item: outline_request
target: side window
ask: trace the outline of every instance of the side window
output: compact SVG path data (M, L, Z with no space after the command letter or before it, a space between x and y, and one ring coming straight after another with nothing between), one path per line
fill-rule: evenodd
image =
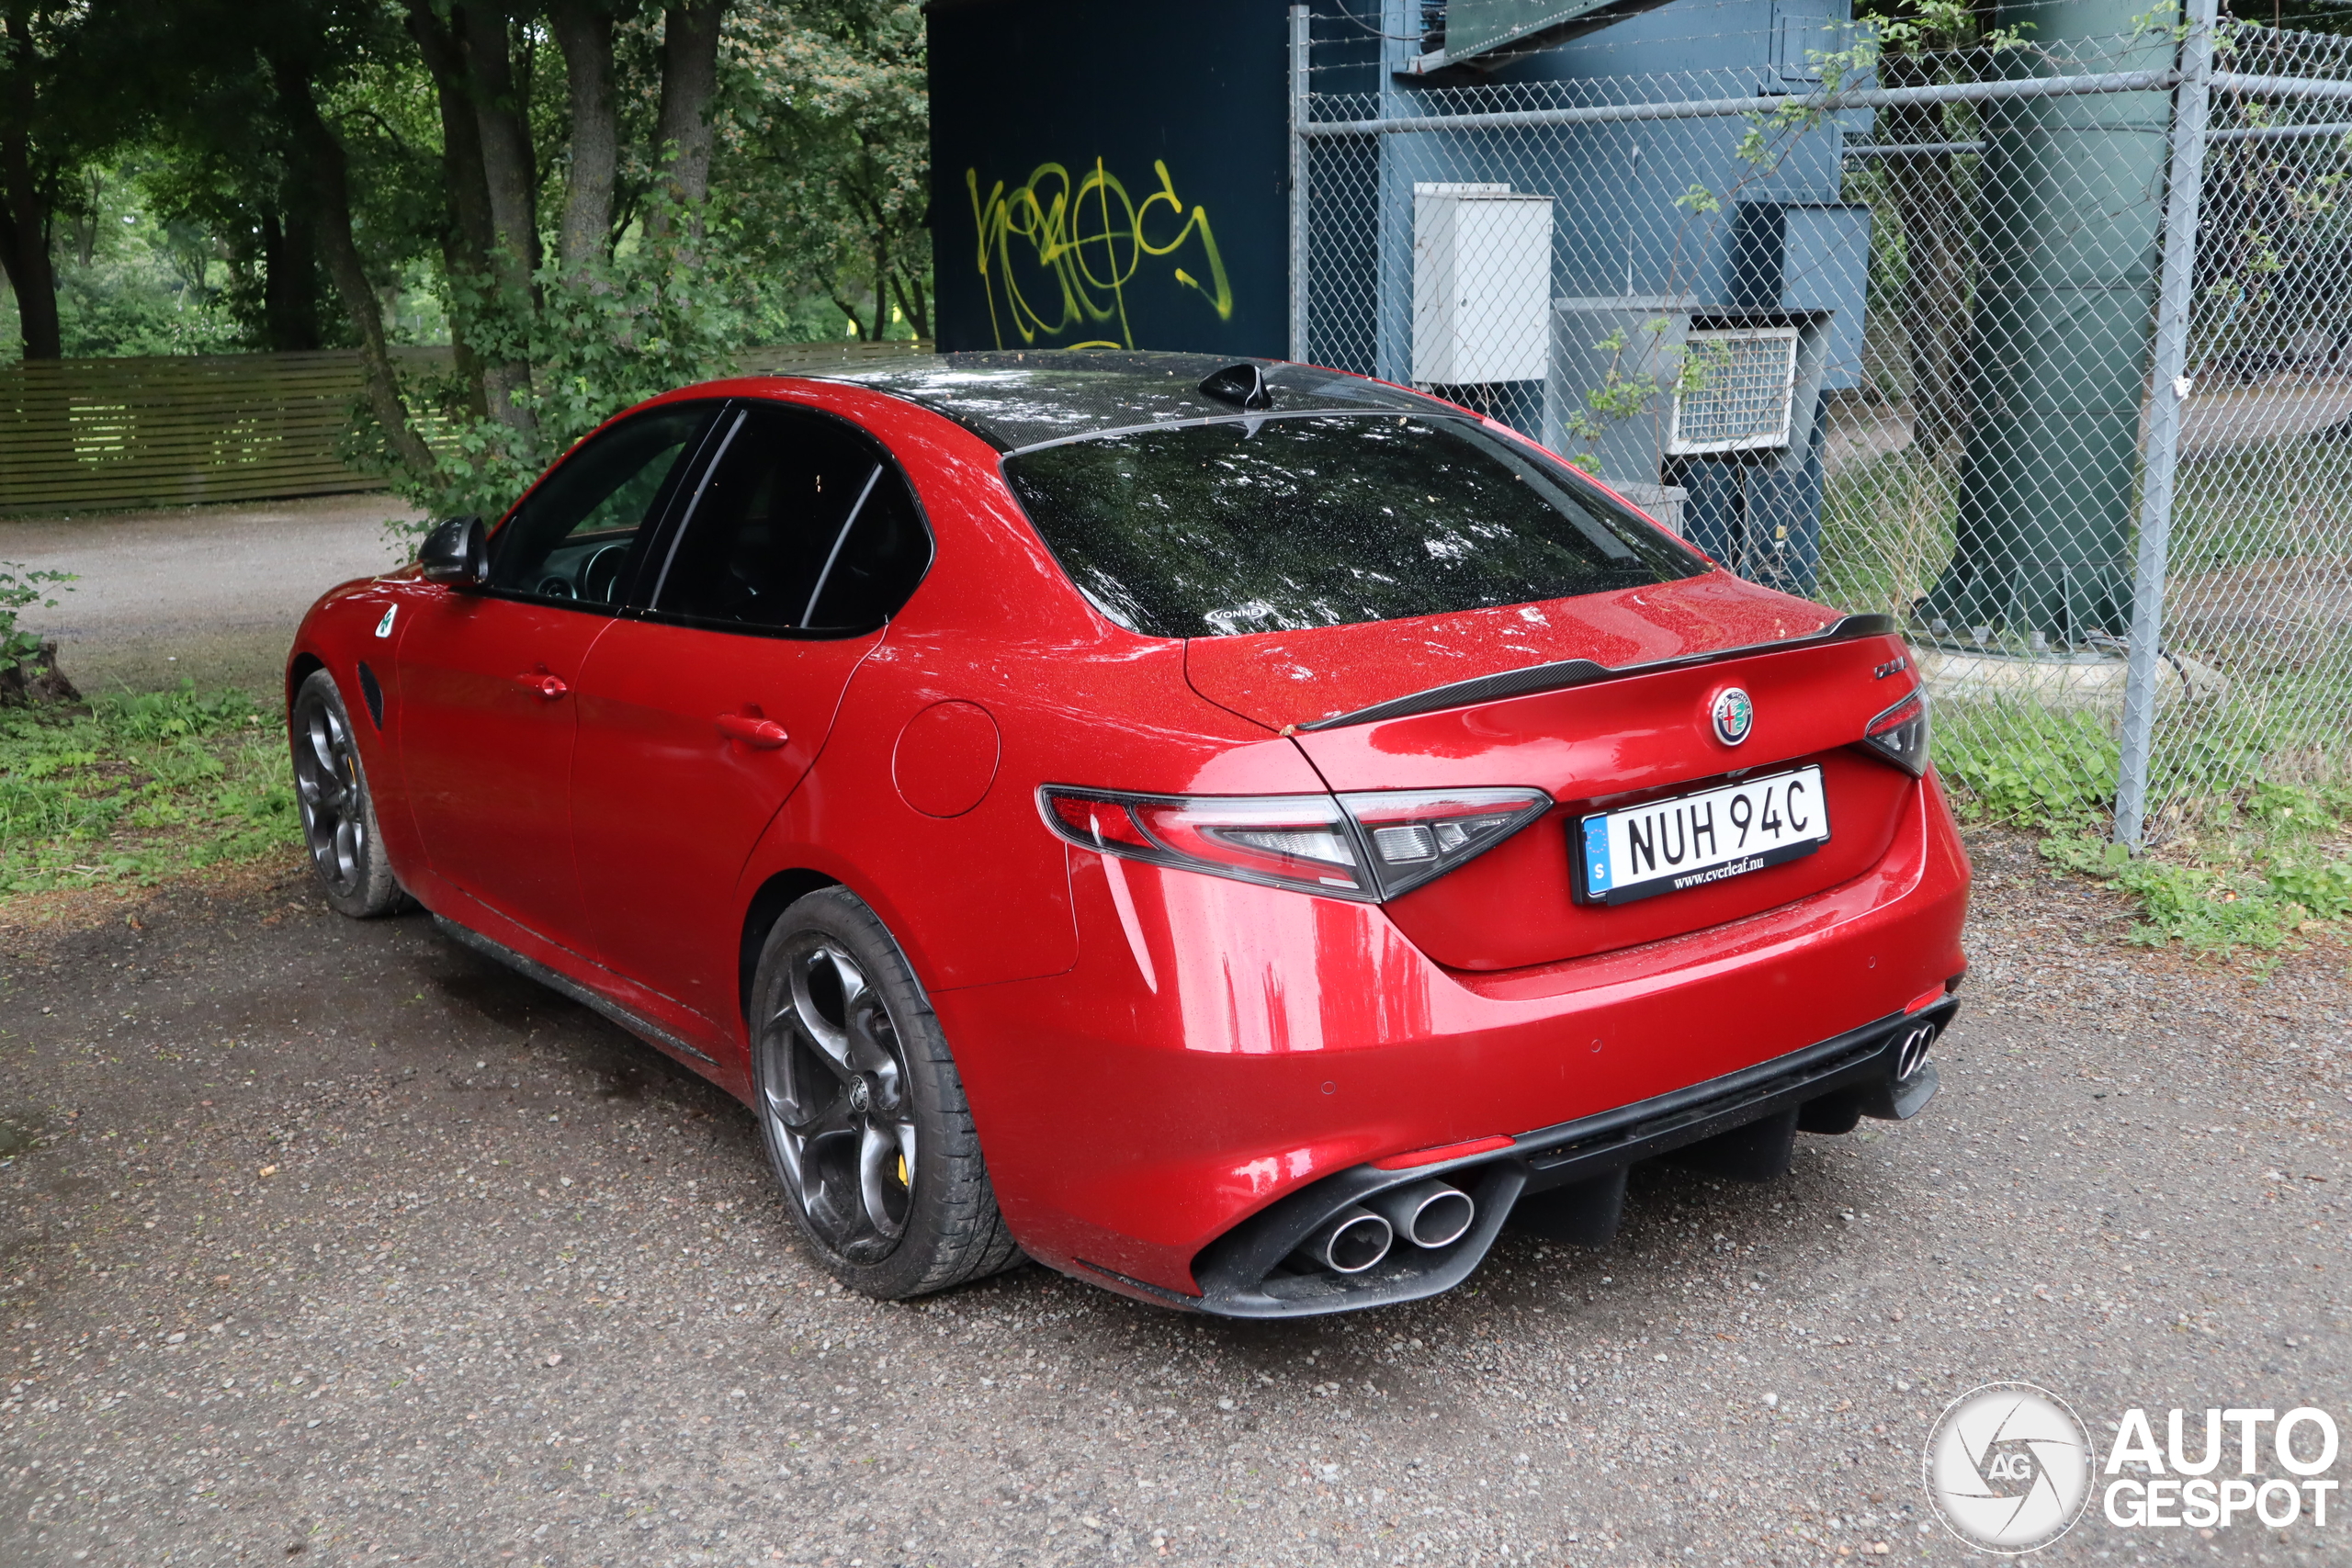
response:
M713 438L716 454L660 577L652 609L702 624L845 635L876 628L905 602L929 564L930 540L904 481L878 447L840 421L791 409L755 406L742 411Z
M492 543L492 587L534 596L609 606L616 603L649 524L657 520L669 491L713 411L708 403L656 409L607 430L569 455L507 520Z

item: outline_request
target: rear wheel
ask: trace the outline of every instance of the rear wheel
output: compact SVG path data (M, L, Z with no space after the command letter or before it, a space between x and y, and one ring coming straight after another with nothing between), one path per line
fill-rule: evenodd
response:
M767 939L755 974L752 1011L755 1104L766 1146L801 1230L825 1267L850 1288L880 1299L905 1299L956 1285L1008 1268L1020 1255L999 1213L958 1075L935 1017L899 948L874 912L847 890L834 886L806 896L785 911Z
M394 912L405 897L381 846L372 798L360 761L349 716L332 675L322 670L313 671L298 689L290 719L297 806L314 873L331 907L347 917L366 919Z

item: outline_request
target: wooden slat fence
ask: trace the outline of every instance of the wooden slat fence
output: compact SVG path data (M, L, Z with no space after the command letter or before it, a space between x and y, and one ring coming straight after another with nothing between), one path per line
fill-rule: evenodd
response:
M362 396L362 370L356 350L316 353L71 360L0 366L0 516L358 492L383 488L381 479L346 468L335 451ZM741 369L756 373L813 373L929 352L928 343L786 344L750 350L738 356ZM403 377L447 371L452 358L447 347L395 350Z

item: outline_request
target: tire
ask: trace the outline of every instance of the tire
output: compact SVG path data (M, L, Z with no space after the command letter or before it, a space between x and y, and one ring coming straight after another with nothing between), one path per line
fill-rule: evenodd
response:
M359 758L350 717L332 676L322 669L310 674L297 690L290 719L294 777L298 807L313 873L330 907L348 918L372 919L396 912L407 900L383 850L373 801Z
M897 943L870 908L838 886L807 895L786 908L763 944L751 998L754 1107L771 1161L803 1235L823 1266L847 1287L876 1299L904 1301L1002 1271L1021 1257L998 1209L959 1076L937 1020Z

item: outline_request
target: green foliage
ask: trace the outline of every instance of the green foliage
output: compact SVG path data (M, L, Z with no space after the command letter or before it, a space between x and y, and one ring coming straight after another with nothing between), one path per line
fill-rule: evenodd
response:
M51 570L28 570L17 563L0 562L0 671L11 671L40 652L41 638L18 627L18 611L31 607L56 608L57 601L45 595L51 591L46 585L69 583L75 580L72 574Z
M2130 856L2119 846L2093 838L2052 838L2041 846L2045 857L2063 866L2106 880L2136 897L2145 918L2130 931L2131 940L2151 947L2177 940L2193 951L2224 951L2243 945L2267 949L2278 946L2303 916L2301 909L2268 894L2259 877Z
M241 692L200 693L186 681L174 692L101 697L82 712L15 708L0 713L0 894L155 877L189 867L274 851L300 841L282 726Z
M246 694L231 688L202 694L185 678L177 687L162 692L121 694L98 699L94 710L114 738L127 744L164 745L238 731L254 726L265 716Z
M725 196L686 208L630 143L609 257L591 264L547 262L525 288L486 276L440 274L447 323L480 363L526 367L512 420L487 407L481 385L459 374L403 389L435 459L431 472L401 467L367 415L358 416L345 455L390 479L396 491L430 517L501 513L548 464L611 415L658 393L727 372L734 351L754 341L812 341L842 333L866 338L927 336L931 329L927 85L922 14L904 0L820 0L792 6L753 2L731 9L722 51L711 187ZM650 107L655 73L650 14L623 21L618 59L624 83L639 86L629 112ZM398 166L397 137L368 155ZM348 121L365 147L364 118Z
M1665 345L1660 342L1646 345L1638 362L1657 367L1649 370L1627 368L1626 354L1633 342L1626 328L1620 328L1592 345L1595 351L1611 355L1599 385L1584 391L1582 407L1571 407L1564 417L1564 430L1574 445L1598 446L1612 424L1650 412L1661 393L1686 398L1704 389L1727 363L1728 354L1720 344ZM1644 320L1634 330L1653 340L1662 340L1672 330L1672 320L1663 316ZM1600 458L1589 449L1571 459L1589 471L1598 472Z
M1854 7L1856 17L1868 28L1857 48L1845 56L1849 73L1858 73L1875 64L1879 56L1889 54L1937 54L1972 47L1994 51L2020 49L2034 28L2030 23L2005 29L1984 29L1981 22L1990 13L1966 0L1860 0Z
M1964 792L1961 802L1973 815L2045 831L2078 831L2104 819L2113 802L2120 765L2120 747L2102 717L2091 713L2020 703L1954 705L1938 709L1934 744L1939 769L1944 778Z
M1906 449L1841 466L1829 476L1824 502L1821 593L1827 602L1907 617L1912 603L1928 592L1951 558L1959 489L1953 466Z
M535 276L537 301L488 277L458 278L450 287L452 312L479 353L530 366L531 386L515 400L537 422L533 434L468 410L463 381L455 378L409 388L412 404L434 410L435 471L419 474L401 468L364 422L349 455L391 479L394 490L431 517L501 514L550 461L616 412L667 390L726 373L729 355L745 342L750 289L742 271L724 259L725 231L716 209L684 209L653 193L646 209L664 221L648 227L671 238L636 237L610 261L567 267L551 260Z
M2269 888L2277 897L2308 911L2314 919L2337 919L2352 912L2352 863L2304 862L2272 866L2265 875Z
M560 452L622 408L725 369L728 352L742 344L745 316L741 276L731 267L696 256L689 242L647 240L605 264L561 276L552 265L540 277L544 299L529 344L535 386L531 403L549 450ZM673 209L670 233L684 235L715 215Z
M845 318L852 336L869 339L931 336L930 153L925 30L921 6L912 0L805 0L797 5L741 4L731 13L714 189L727 191L741 223L737 243L745 254L763 257L770 277L789 280L786 299L822 294L835 308L831 338Z
M1566 433L1577 444L1589 446L1600 443L1611 424L1644 413L1662 389L1658 377L1630 372L1625 368L1625 354L1629 341L1626 331L1621 328L1592 345L1595 350L1611 356L1599 386L1586 389L1583 408L1570 408L1564 422ZM1598 471L1600 457L1588 450L1573 459L1589 470ZM1653 335L1661 334L1669 324L1661 320L1642 324L1641 330Z
M2328 859L2320 840L2335 832L2352 814L2352 790L2257 783L2241 807L2242 832L2217 839L2208 837L2190 846L2191 860L2132 855L2121 846L2082 833L2052 837L2041 850L2054 863L2109 882L2136 898L2143 916L2131 939L2153 946L2177 940L2193 951L2225 951L2238 946L2274 949L2312 922L2338 921L2352 914L2352 861Z
M237 323L208 296L187 288L142 260L123 259L61 266L57 276L62 348L65 357L98 357L230 353L242 347Z

